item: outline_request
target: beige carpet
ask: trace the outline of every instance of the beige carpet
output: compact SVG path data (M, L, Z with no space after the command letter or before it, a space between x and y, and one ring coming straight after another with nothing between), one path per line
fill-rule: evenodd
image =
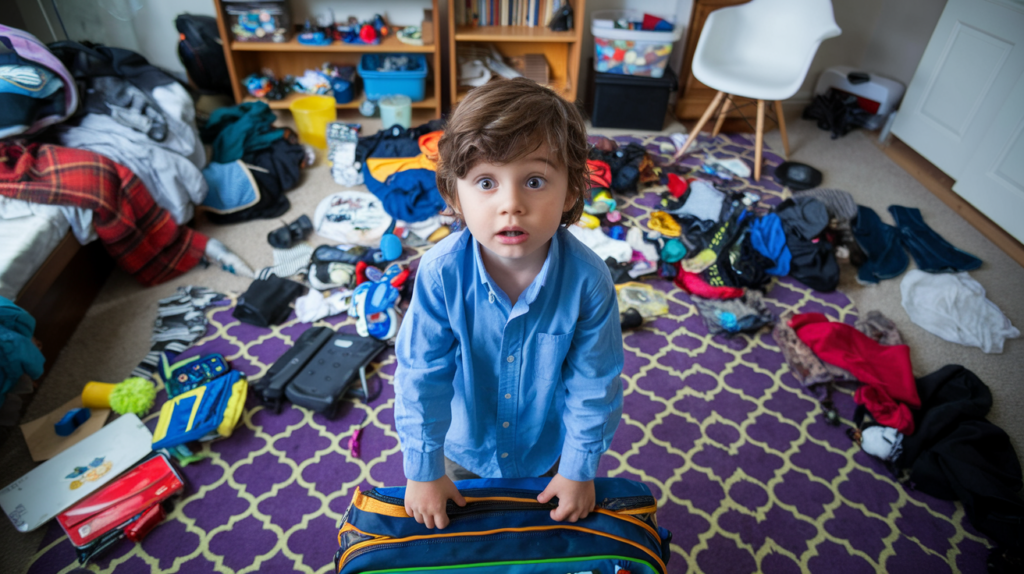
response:
M886 208L893 203L920 208L928 225L955 245L984 259L984 266L971 274L988 290L988 295L1018 327L1024 326L1024 301L1020 296L1024 270L888 158L868 139L870 135L858 131L836 141L810 123L794 119L790 125L791 159L813 165L825 173L823 185L850 191L859 203L872 207L891 224ZM42 416L74 397L88 380L117 382L123 379L146 353L158 300L173 293L178 286L194 284L221 290L244 291L249 281L213 268L196 269L167 284L146 289L119 270L114 272L29 406L24 422ZM985 355L981 350L948 343L912 324L900 304L899 277L871 287L857 284L853 268L844 268L840 289L850 295L862 312L877 308L895 321L911 349L916 375L925 375L948 363L959 363L974 371L991 387L995 405L989 418L1009 433L1019 454L1024 452L1024 419L1017 414L1024 410L1024 389L1019 383L1024 367L1024 340L1009 340L1002 355ZM197 228L231 247L255 269L272 263L266 234L281 225L280 221L261 220L232 226L217 226L200 221ZM16 532L8 521L0 519L0 572L23 572L45 534L45 527L27 535ZM331 180L328 169L322 163L306 172L300 186L289 194L293 208L282 218L290 222L303 213L311 215L322 196L343 189ZM0 486L6 485L34 467L20 431L14 431L0 449ZM767 135L767 142L774 150L782 150L777 131ZM611 135L634 132L593 128L592 133ZM682 127L673 122L664 133L681 131Z

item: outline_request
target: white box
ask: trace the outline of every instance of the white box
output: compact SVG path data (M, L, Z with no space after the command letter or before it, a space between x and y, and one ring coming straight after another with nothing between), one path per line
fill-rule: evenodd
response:
M815 92L818 96L824 94L830 89L834 88L874 102L878 104L878 109L865 127L869 129L877 129L894 110L899 103L905 91L905 86L900 82L876 74L868 73L870 79L866 82L855 84L849 81L848 73L862 71L849 66L834 66L823 71L816 85Z

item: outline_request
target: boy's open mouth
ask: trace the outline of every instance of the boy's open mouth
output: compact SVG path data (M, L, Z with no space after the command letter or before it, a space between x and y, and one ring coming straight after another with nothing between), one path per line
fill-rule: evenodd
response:
M514 231L510 230L508 231L503 231L499 232L499 236L500 235L508 237L514 237L518 236L523 235L523 231Z

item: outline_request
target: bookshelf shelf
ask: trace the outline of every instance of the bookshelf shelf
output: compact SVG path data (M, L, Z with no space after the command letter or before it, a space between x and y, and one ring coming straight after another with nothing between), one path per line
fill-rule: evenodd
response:
M458 15L464 12L457 4L466 0L448 0L450 105L452 109L464 98L470 88L458 84L458 49L460 45L493 44L504 57L517 57L529 54L543 54L549 68L549 86L567 101L574 101L583 94L578 89L579 69L586 0L561 0L573 6L574 14L574 30L553 33L547 26L546 16L549 8L558 0L532 0L538 4L537 26L513 25L468 25L458 21ZM531 6L531 0L495 0L499 10L519 2L524 6ZM478 6L477 0L470 0L470 5Z

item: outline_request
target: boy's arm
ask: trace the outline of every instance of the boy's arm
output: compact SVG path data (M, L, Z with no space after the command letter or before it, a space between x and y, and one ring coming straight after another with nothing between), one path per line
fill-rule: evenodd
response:
M395 376L395 425L400 439L404 462L404 472L407 479L419 482L430 482L444 476L444 440L451 421L451 403L454 393L456 341L449 319L442 286L422 267L414 285L414 293L407 313L399 330L396 345L397 366Z
M592 282L593 287L584 296L580 315L562 373L566 388L564 421L566 428L566 435L561 455L558 474L570 480L580 482L591 481L595 478L600 455L608 449L621 417L623 398L620 376L624 361L621 329L615 289L610 276L603 276Z

